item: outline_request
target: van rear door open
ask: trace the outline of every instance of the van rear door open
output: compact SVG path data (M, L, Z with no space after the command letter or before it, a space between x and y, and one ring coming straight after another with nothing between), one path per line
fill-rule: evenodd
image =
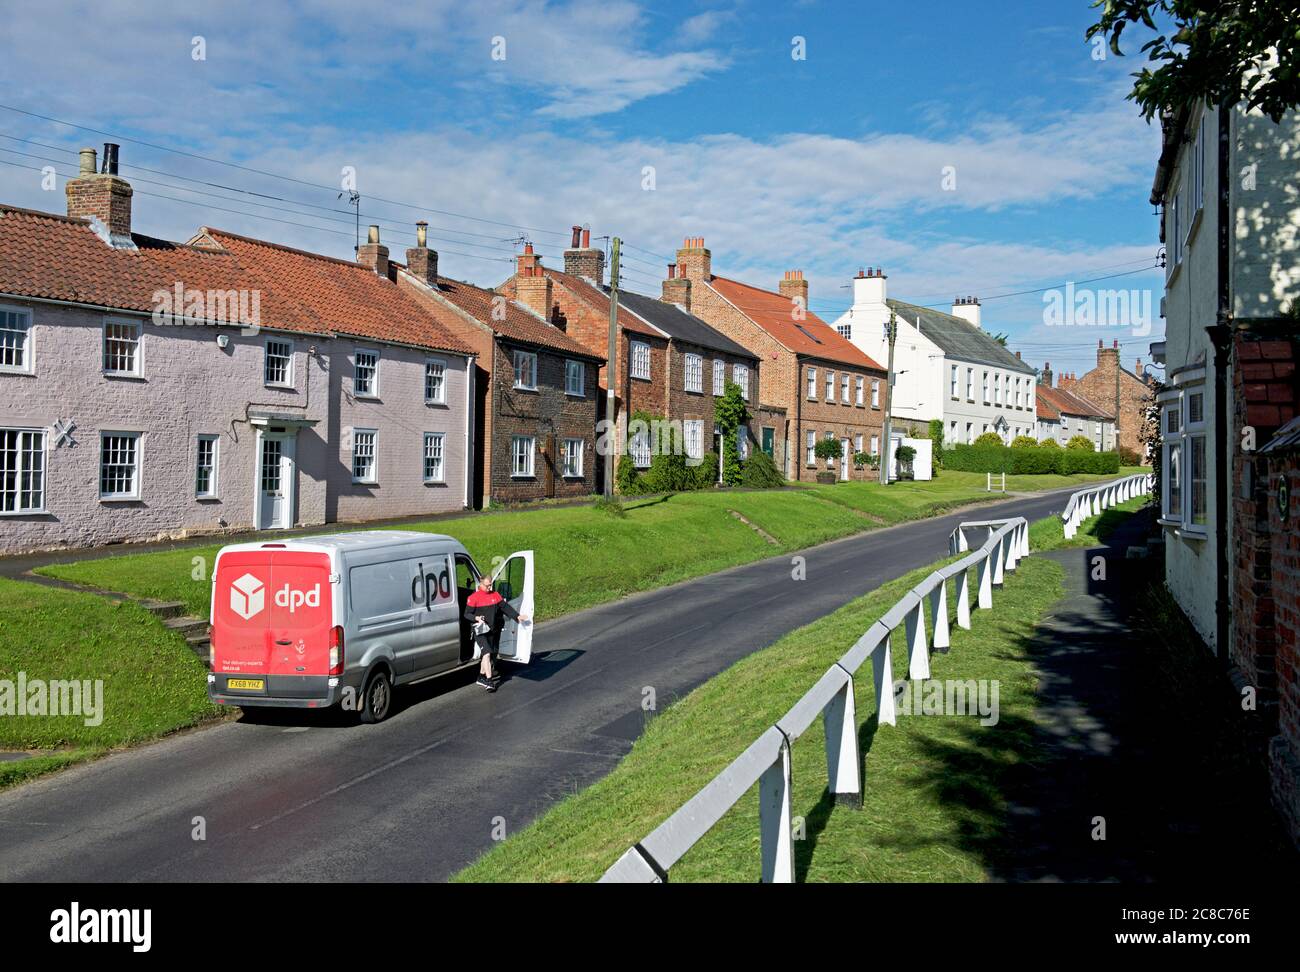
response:
M333 607L328 554L278 549L263 549L230 552L221 556L214 581L213 626L213 672L240 677L227 685L232 691L266 692L266 675L324 676L329 673L329 649Z
M533 550L512 553L492 576L493 589L503 597L519 614L532 618L534 606L534 585ZM522 624L506 618L499 638L499 658L521 663L528 663L531 657L532 621Z

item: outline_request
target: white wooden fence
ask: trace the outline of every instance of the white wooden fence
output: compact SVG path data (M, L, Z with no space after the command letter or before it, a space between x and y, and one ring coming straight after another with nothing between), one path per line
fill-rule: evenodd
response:
M949 594L956 597L956 624L970 629L972 602L977 609L992 609L993 591L1029 552L1028 521L1021 516L1012 519L963 523L951 534L950 552L969 550L969 535L980 530L988 535L981 546L964 558L936 570L909 591L848 650L788 712L679 809L623 855L602 877L601 882L646 883L667 882L669 869L757 783L761 845L761 880L772 883L793 883L794 865L791 805L791 747L822 713L829 789L837 801L861 807L862 789L853 678L864 661L871 658L878 725L897 725L892 666L893 635L900 632L905 641L910 679L921 680L930 678L930 648L946 650L950 644ZM974 592L969 575L975 570Z
M1067 539L1074 537L1078 528L1083 522L1105 510L1136 496L1149 494L1155 478L1149 473L1141 473L1110 482L1084 488L1072 494L1062 515L1064 534Z

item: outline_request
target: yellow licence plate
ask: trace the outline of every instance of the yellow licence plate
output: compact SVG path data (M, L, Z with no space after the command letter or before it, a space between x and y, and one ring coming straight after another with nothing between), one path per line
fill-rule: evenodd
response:
M227 684L227 688L231 690L245 690L262 691L264 688L264 679L228 679Z

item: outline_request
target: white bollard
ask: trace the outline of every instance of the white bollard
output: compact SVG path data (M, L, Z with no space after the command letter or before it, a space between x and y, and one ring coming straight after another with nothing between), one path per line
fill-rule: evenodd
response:
M977 604L980 609L992 609L992 574L993 570L992 553L988 552L978 563L978 597Z
M930 670L924 618L924 601L922 600L906 615L905 627L908 644L909 678L920 681L930 679Z
M932 645L934 649L946 651L950 646L950 639L947 597L947 579L943 579L930 593L931 611Z
M872 654L873 670L873 678L876 696L877 725L896 725L896 710L894 694L892 669L891 632Z
M762 882L767 883L793 883L793 837L791 827L791 780L790 751L788 743L783 743L777 760L759 778L760 823L762 864Z
M858 806L862 806L862 789L860 780L854 685L851 675L849 681L833 698L824 711L824 719L828 783L828 790L836 802Z

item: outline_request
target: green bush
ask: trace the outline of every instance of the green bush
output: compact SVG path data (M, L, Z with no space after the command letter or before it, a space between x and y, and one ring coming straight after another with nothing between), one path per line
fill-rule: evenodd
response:
M1048 438L1039 443L1039 448L1056 449L1060 449L1061 447L1059 443L1054 439Z
M648 492L676 492L693 488L693 479L686 464L686 457L679 453L661 453L653 456L649 470L641 477Z
M630 455L624 454L619 457L616 470L615 481L617 492L624 494L639 494L647 491L643 479Z
M699 465L689 468L692 480L692 489L711 489L715 487L717 482L719 457L715 451L708 451L703 456Z
M942 419L932 419L929 423L929 437L933 444L932 451L937 456L943 448L944 440L944 425Z
M997 433L989 431L984 433L977 437L974 443L975 446L1003 446L1001 438Z
M1014 438L1010 445L1013 448L1026 448L1037 447L1037 440L1029 436L1023 435L1019 435Z
M814 450L815 457L823 461L838 460L842 457L842 446L840 441L835 438L824 438L817 441Z
M1141 464L1141 458L1136 450L1126 446L1120 446L1118 452L1121 464L1125 466L1135 466Z
M753 488L772 488L785 485L785 480L772 459L765 451L759 449L751 452L749 457L744 463L741 476L741 486Z
M947 452L945 468L979 473L1036 474L1052 474L1067 475L1079 473L1109 474L1118 472L1120 464L1119 454L1115 452L1089 452L1079 449L1064 449L1038 446L1032 447L1016 447L981 445L958 445Z
M1094 443L1090 439L1083 435L1075 435L1068 440L1066 447L1067 450L1078 450L1095 451Z

